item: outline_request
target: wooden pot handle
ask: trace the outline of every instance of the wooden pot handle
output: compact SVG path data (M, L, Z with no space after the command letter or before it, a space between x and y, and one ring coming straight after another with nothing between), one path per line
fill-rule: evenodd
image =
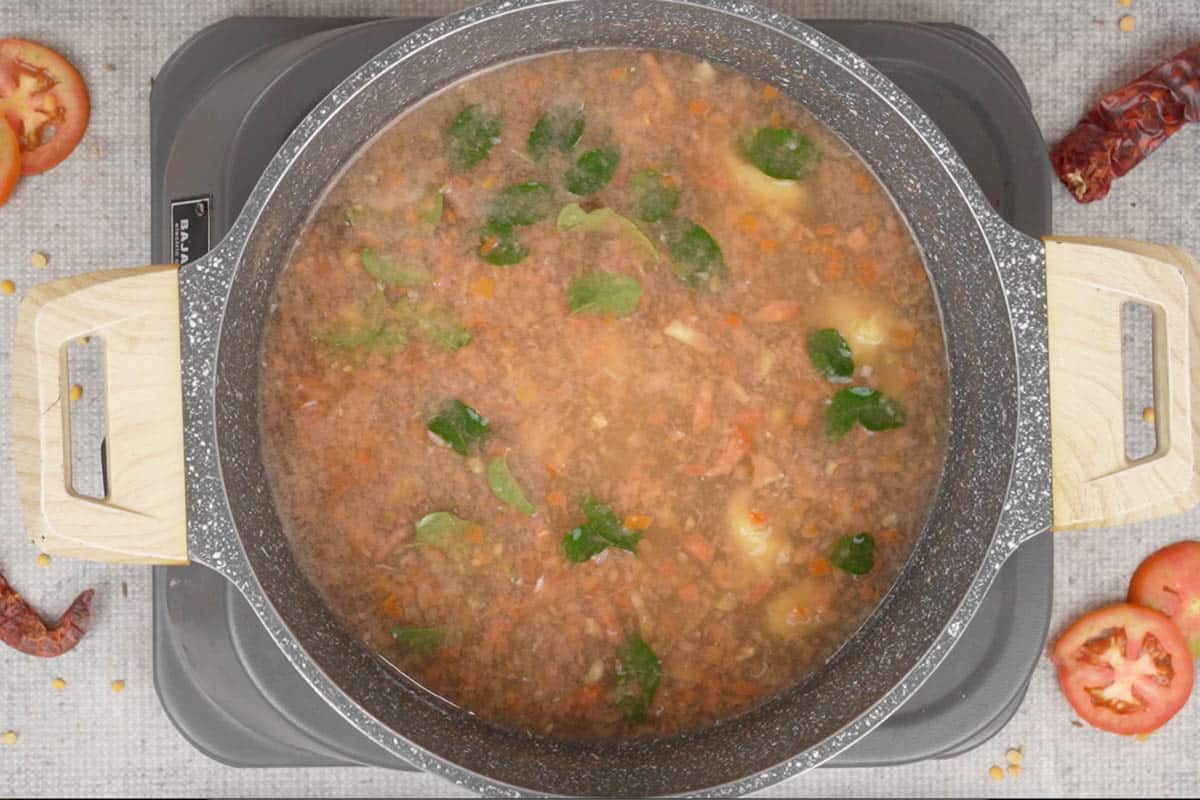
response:
M1188 510L1200 500L1200 408L1200 271L1191 256L1178 248L1119 239L1055 237L1044 239L1046 249L1054 528L1063 529L1127 524ZM1154 317L1155 453L1134 462L1125 456L1122 378L1121 305L1132 301L1150 306Z
M178 264L84 274L36 286L23 299L19 308L12 366L12 416L15 462L27 532L43 552L98 561L167 564L187 563L179 309ZM104 346L108 497L95 499L79 495L71 487L66 346L83 336L101 336Z

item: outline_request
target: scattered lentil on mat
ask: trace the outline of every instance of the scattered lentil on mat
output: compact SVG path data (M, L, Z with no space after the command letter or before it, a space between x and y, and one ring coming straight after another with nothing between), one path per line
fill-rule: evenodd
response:
M15 283L12 280L6 279L0 282L0 292L10 295L15 293L16 289Z
M1145 423L1152 424L1155 422L1155 410L1151 407L1145 407L1142 412L1142 418Z
M50 565L51 561L51 557L48 554L42 553L37 556L37 563L39 567L46 567Z
M61 690L65 689L66 685L66 681L61 677L57 677L52 679L51 684L52 688L56 690Z
M1125 15L1120 18L1118 24L1119 29L1123 32L1130 32L1135 30L1136 24L1135 16L1129 15Z
M75 401L79 400L83 394L83 387L79 384L72 384L69 391L70 400Z
M30 260L33 266L37 268L45 268L49 262L49 258L44 252L38 251L32 251Z
M1019 777L1021 773L1021 768L1019 764L1009 764L1007 768L1008 775L1013 778Z
M1023 761L1023 751L1019 748L1009 748L1005 755L1006 760L1009 764L1018 765Z
M125 687L125 681L120 679L112 681L111 686L112 692L119 693L123 691Z
M12 745L16 743L18 739L18 735L15 731L9 730L0 735L0 743L7 745Z
M1004 779L1004 772L999 765L992 765L988 771L989 776L995 781L999 782Z

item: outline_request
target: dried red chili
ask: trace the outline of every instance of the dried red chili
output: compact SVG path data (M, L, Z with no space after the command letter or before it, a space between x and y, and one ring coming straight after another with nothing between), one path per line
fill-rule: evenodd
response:
M1200 43L1187 49L1128 84L1104 96L1073 130L1053 148L1051 158L1056 173L1079 202L1086 203L1103 198L1108 193L1113 179L1125 174L1187 122L1200 121Z
M80 594L52 628L48 628L36 612L9 584L0 574L0 641L24 653L40 657L53 657L61 655L75 647L85 634L89 621L94 590L89 589Z

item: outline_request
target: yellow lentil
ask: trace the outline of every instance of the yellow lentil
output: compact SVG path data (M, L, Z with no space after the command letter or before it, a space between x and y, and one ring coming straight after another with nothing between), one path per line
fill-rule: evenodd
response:
M81 385L77 384L72 384L69 390L69 396L71 401L77 401L83 396L83 389Z
M1120 30L1124 32L1130 32L1134 30L1136 26L1136 21L1133 15L1125 15L1120 18L1118 24Z
M38 251L34 251L31 255L31 262L34 267L39 268L45 268L48 264L49 260L47 255L45 253Z
M12 295L16 290L16 285L12 280L6 279L0 282L0 290L5 294Z
M1006 760L1009 764L1016 765L1020 764L1023 759L1023 752L1018 748L1010 748L1005 755Z
M1007 770L1009 776L1015 778L1019 777L1021 773L1021 768L1019 764L1012 763L1008 765Z
M989 769L988 774L993 780L998 782L1004 780L1004 772L999 765L992 765Z
M66 688L66 683L64 679L60 677L52 678L51 684L52 688L56 690L62 690Z
M37 556L37 562L38 566L43 567L47 567L51 563L51 559L49 555L44 553L42 553Z
M1151 407L1145 407L1142 412L1142 418L1145 423L1152 424L1155 422L1155 410Z
M7 745L12 745L16 743L18 738L18 734L15 731L9 730L0 735L0 743Z
M125 687L125 681L120 679L112 681L111 686L112 692L119 693L123 691Z
M1132 0L1118 0L1119 4L1122 6L1127 7L1131 6L1132 2Z

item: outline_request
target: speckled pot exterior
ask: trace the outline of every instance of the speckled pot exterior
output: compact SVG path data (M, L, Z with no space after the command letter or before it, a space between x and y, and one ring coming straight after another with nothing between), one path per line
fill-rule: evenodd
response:
M823 763L870 731L909 698L953 647L1005 559L1026 539L1051 525L1044 257L1041 244L1013 230L992 211L965 166L930 120L890 81L850 51L802 23L749 4L711 0L516 0L485 4L436 22L386 49L343 82L302 121L268 167L228 236L207 256L183 268L181 278L189 539L193 559L220 572L240 589L297 670L339 712L380 746L473 792L508 795L531 793L624 796L667 794L735 795L759 789ZM678 50L721 63L776 86L801 102L863 157L894 197L921 248L941 309L951 382L947 460L936 498L911 559L880 607L819 673L752 713L688 735L633 742L581 742L526 735L496 728L429 695L369 652L343 629L298 566L284 534L262 464L257 390L262 341L273 285L299 232L324 188L361 146L413 103L482 68L538 53L595 46Z

